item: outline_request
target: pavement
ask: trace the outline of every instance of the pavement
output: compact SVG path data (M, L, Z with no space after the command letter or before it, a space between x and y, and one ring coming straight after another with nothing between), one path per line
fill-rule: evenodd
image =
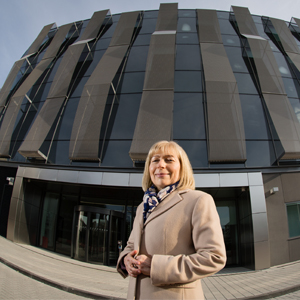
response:
M0 286L0 299L25 299L25 292L24 288L29 286L25 280L31 278L37 284L43 283L43 287L47 286L52 288L51 292L47 291L48 299L82 299L82 297L94 299L125 299L127 294L128 279L124 279L116 272L115 268L101 265L96 265L78 261L66 256L28 245L14 243L0 236L0 277L1 281ZM226 268L214 275L203 279L202 282L204 293L207 300L219 300L226 299L230 300L249 299L281 299L300 299L300 260L263 270L255 271L244 268ZM6 274L13 269L24 275L21 280L24 284L16 284L13 279L5 278L4 271L4 267ZM55 296L54 291L63 292L65 296ZM42 287L34 290L42 292ZM11 296L12 294L21 296L19 298ZM43 299L37 295L34 299ZM8 275L13 277L17 275Z

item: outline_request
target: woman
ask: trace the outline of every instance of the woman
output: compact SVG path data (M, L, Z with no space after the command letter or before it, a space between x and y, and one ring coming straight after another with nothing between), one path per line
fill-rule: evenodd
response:
M134 223L127 245L120 255L117 265L117 269L124 278L129 275L130 279L127 299L204 299L200 279L213 274L222 269L226 261L226 255L222 231L218 214L213 200L211 196L203 192L195 190L195 186L192 168L186 153L179 145L174 142L161 141L151 147L146 160L142 185L145 192L143 202L138 206Z

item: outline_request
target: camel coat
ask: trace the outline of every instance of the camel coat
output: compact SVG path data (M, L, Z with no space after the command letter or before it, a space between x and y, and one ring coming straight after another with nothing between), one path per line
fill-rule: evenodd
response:
M134 250L138 250L138 254L144 254L152 257L150 278L142 274L136 278L130 277L127 299L198 299L204 299L201 283L201 278L214 274L224 267L226 260L226 254L223 235L218 214L212 197L204 192L193 190L179 190L172 193L160 203L150 215L144 225L143 220L143 202L138 206L134 223L127 245L120 255L117 265L117 269L125 279L127 272L121 269L120 262L128 253Z

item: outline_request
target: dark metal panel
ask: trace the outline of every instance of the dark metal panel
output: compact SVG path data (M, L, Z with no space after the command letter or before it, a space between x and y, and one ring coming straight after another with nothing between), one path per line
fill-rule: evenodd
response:
M158 91L144 91L142 97L138 116L135 129L134 135L129 154L133 161L145 161L150 147L156 142L162 140L170 140L172 128L173 104L174 92L171 90L162 91L156 90Z
M262 93L286 94L284 86L280 72L275 58L272 50L267 40L260 38L250 36L246 36L250 47L255 64L260 83Z
M134 11L136 12L123 13L120 18L117 25L114 33L110 43L109 47L125 45L129 45L130 42L132 38L133 31L135 27L137 20L138 16L140 15L140 11Z
M11 70L2 87L0 91L0 113L6 104L6 102L7 98L11 90L12 86L13 83L22 66L26 59L24 58L25 59L21 59L15 62Z
M300 124L286 95L277 95L264 93L263 95L270 114L275 128L283 147L285 151L284 155L280 159L300 159Z
M206 97L208 133L208 158L210 162L218 162L235 161L244 162L246 159L246 151L244 125L237 83L230 64L224 47L222 41L219 24L216 11L212 10L197 10L198 22L198 32L204 72Z
M41 110L37 116L35 121L27 135L26 138L19 149L18 152L25 157L36 158L41 158L45 159L47 153L43 153L39 150L43 143L54 121L57 116L57 114L61 107L64 101L65 97L61 97L59 98L53 98L50 100L45 102Z
M242 7L232 6L232 9L234 13L235 18L237 22L238 27L241 34L243 34L254 35L259 36L259 34L252 17L247 7Z
M60 47L64 41L69 31L74 24L75 23L71 23L62 26L59 28L52 41L48 47L43 57L43 60L46 59L52 58L56 56L58 51Z
M163 89L174 89L174 78L175 56L175 48L176 32L170 33L160 34L155 32L152 36L149 49L147 61L145 78L144 83L144 90L152 89L156 90Z
M279 19L271 18L270 19L270 20L275 29L278 36L283 47L286 52L298 53L300 52L299 49L298 45L296 43L295 39L292 34L285 21Z
M257 76L259 81L260 89L276 131L284 149L284 155L278 159L300 159L300 125L287 97L284 86L278 66L268 41L258 35L258 32L246 30L255 26L254 22L247 8L242 8L232 7L234 12L238 27L241 33L247 40L250 48L254 62ZM275 22L276 27L279 22ZM282 30L278 26L277 30Z
M133 161L144 161L151 146L156 142L160 140L170 140L172 135L173 104L174 94L174 79L175 57L175 43L177 24L177 2L170 4L161 4L156 25L156 30L152 35L148 54L144 84L142 97L133 138L129 154Z
M41 61L36 67L29 75L17 90L9 103L5 114L3 120L0 130L0 157L9 157L9 146L14 127L23 99L26 95L26 94L34 84L40 77L44 72L52 61L54 56L58 51L61 45L70 29L73 24L68 24L63 26L59 29L52 42L45 53L44 57Z
M292 34L285 21L278 19L270 18L271 21L275 29L278 36L283 47L283 51L286 53L297 68L300 72L300 51L298 46L293 35Z
M36 53L41 45L41 44L47 35L51 28L52 29L57 24L53 23L52 24L46 25L41 31L37 37L31 45L26 54L26 56Z
M207 43L211 42L218 43L222 43L222 40L220 28L216 11L215 10L211 10L197 9L198 27L198 31L199 39L200 43Z
M105 18L109 10L101 10L103 11L94 12L94 13L86 27L80 39L81 41L89 39L95 39L97 36Z
M109 91L112 85L112 82L127 52L132 39L137 20L141 12L131 12L122 14L119 20L110 44L108 48L84 87L77 110L72 130L69 151L69 156L71 160L94 160L99 161L99 139L103 116Z
M88 24L80 40L81 41L69 46L60 64L55 76L45 103L21 146L18 151L20 154L26 157L34 157L40 159L44 159L47 157L47 153L42 153L40 149L53 123L63 104L68 91L71 80L75 69L81 54L86 46L88 41L92 39L96 39L100 29L107 14L108 10L95 12Z
M52 60L50 57L50 59L42 60L37 67L33 70L20 87L14 95L10 101L4 116L2 124L0 130L0 157L9 157L9 150L11 138L14 129L14 125L16 121L22 102L27 92L30 88L42 74Z
M178 3L161 3L158 15L155 32L156 31L177 30L178 7Z

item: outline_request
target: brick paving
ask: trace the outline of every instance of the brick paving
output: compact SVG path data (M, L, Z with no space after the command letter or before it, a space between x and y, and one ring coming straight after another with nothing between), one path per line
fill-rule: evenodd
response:
M79 299L83 297L98 299L126 299L128 279L123 279L114 268L81 262L46 250L31 246L14 243L0 236L0 282L0 299ZM215 275L202 280L206 300L239 299L273 299L284 300L300 298L300 261L297 261L263 270L254 271L243 268L227 268ZM54 293L65 293L60 295Z

